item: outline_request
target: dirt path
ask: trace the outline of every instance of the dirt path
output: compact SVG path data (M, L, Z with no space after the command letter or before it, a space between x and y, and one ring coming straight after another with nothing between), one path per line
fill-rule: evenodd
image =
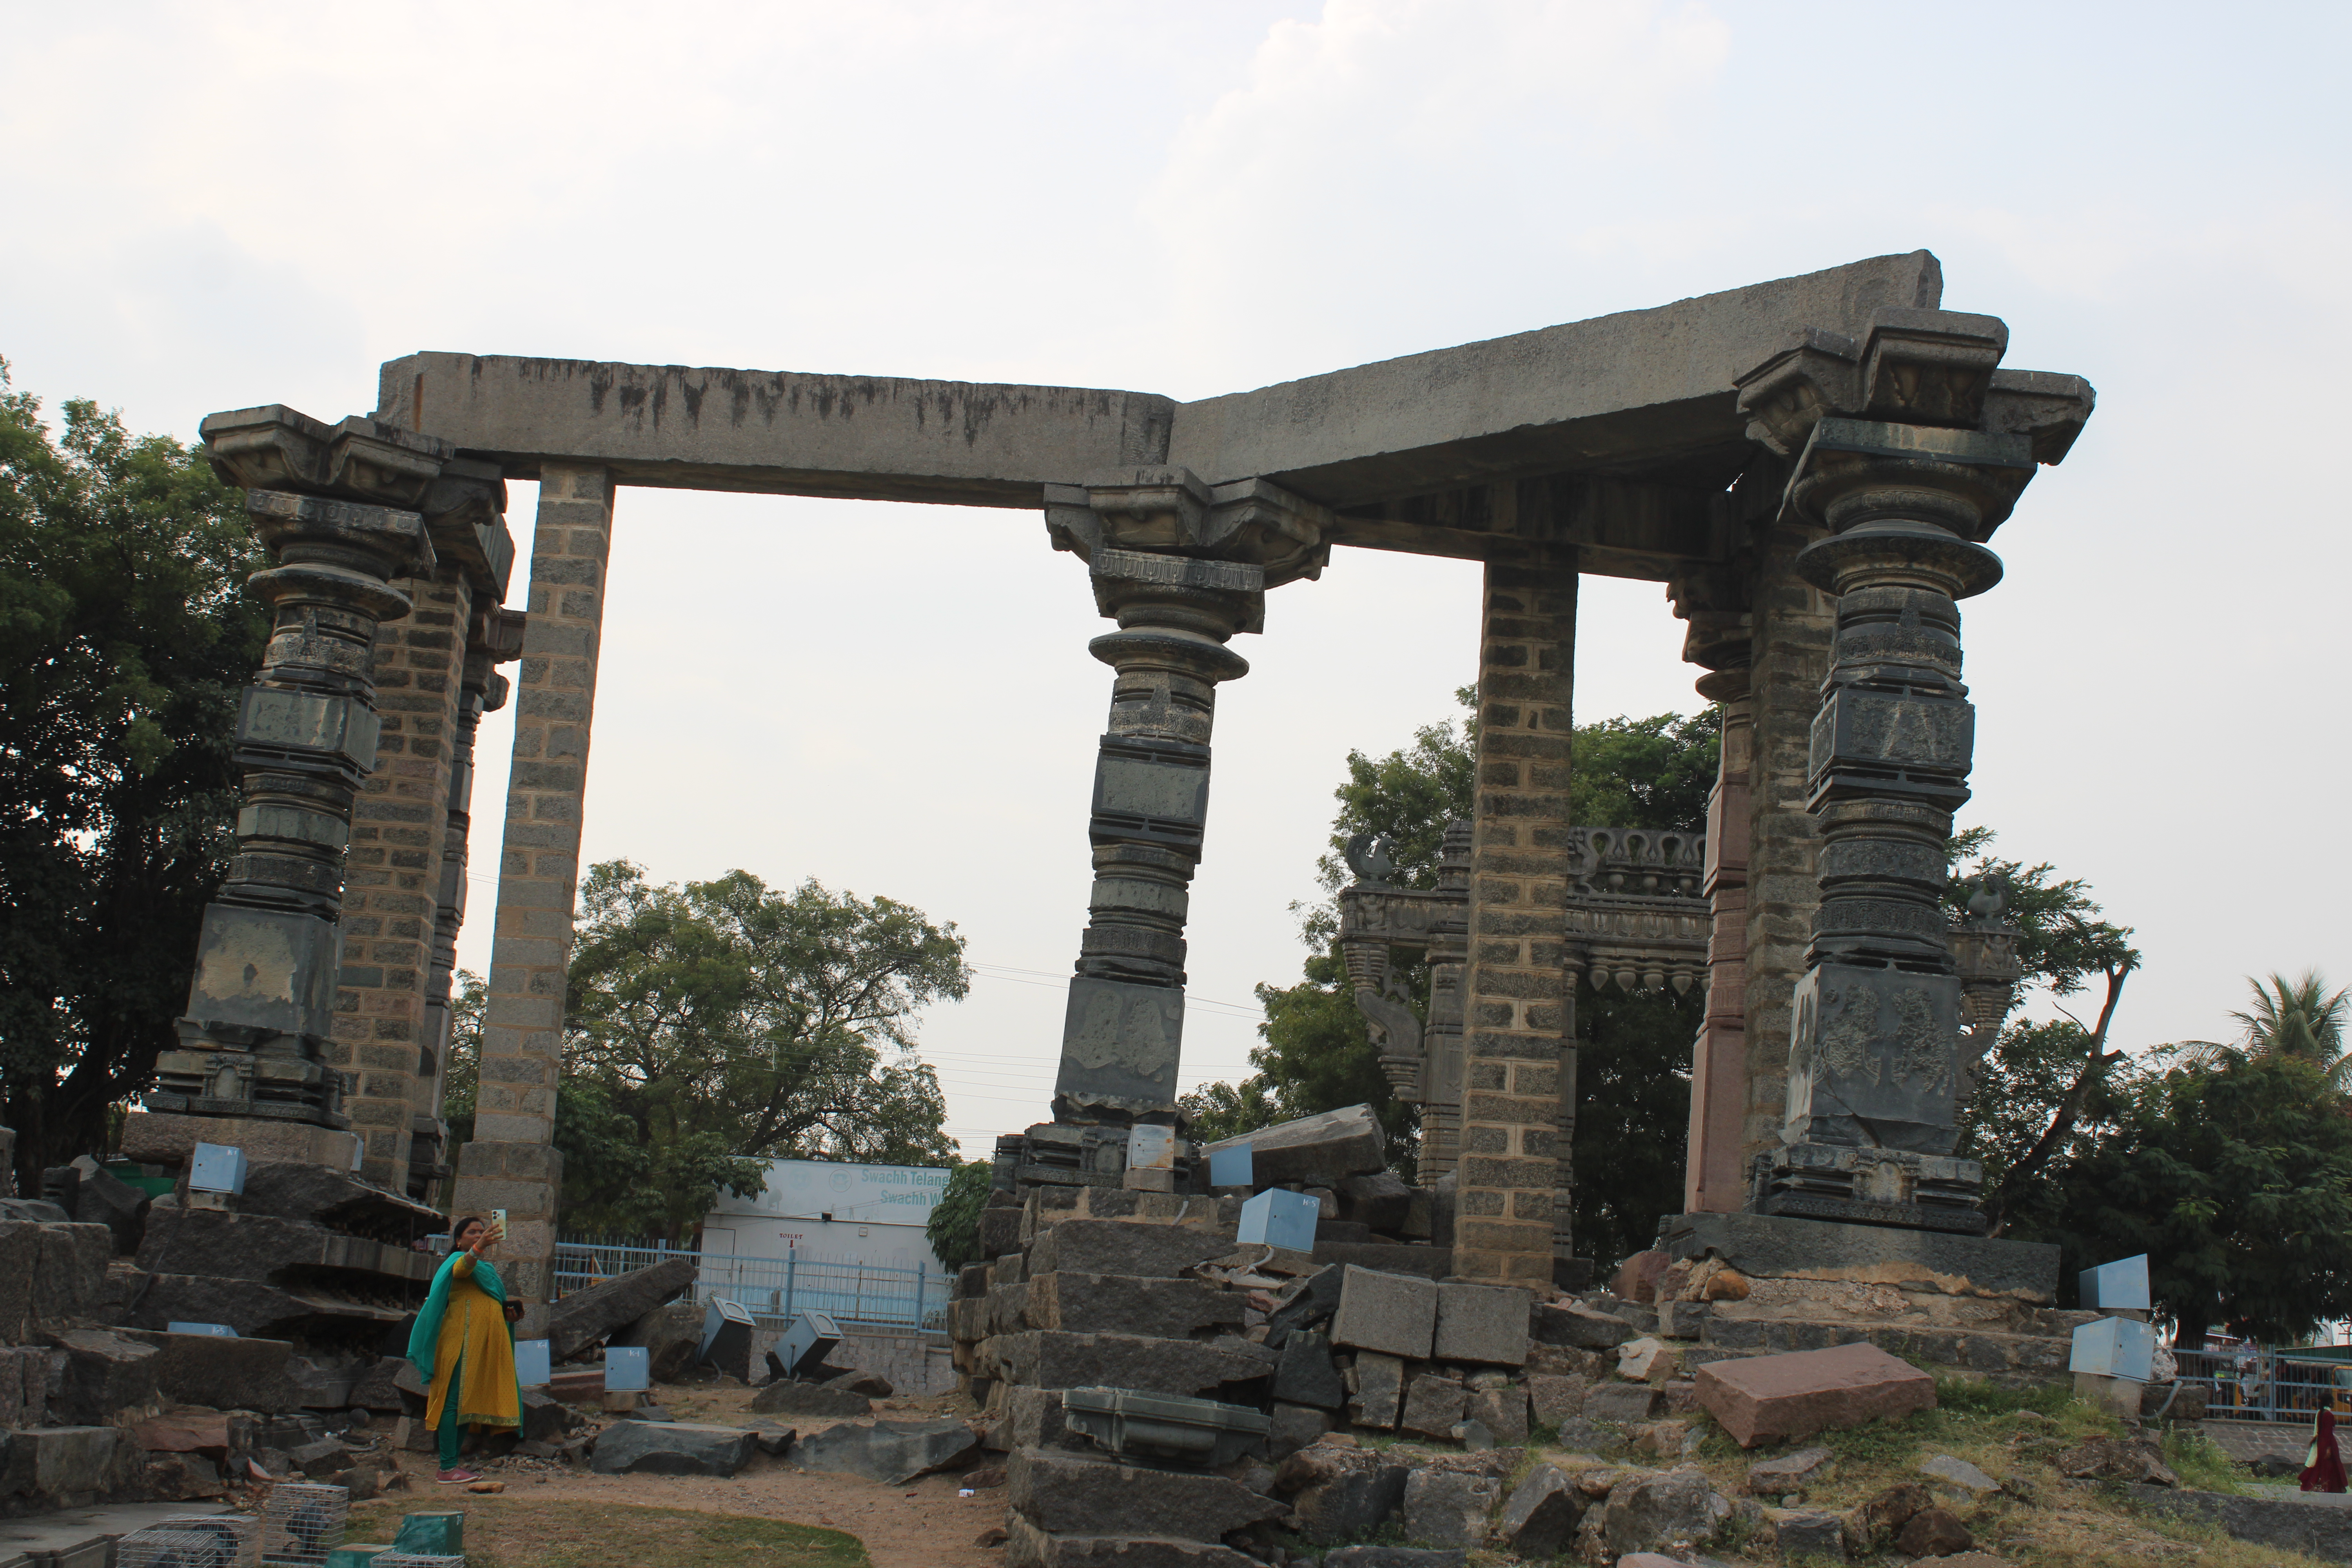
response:
M800 1472L782 1458L758 1456L732 1479L639 1475L604 1476L540 1463L511 1461L488 1466L485 1477L508 1483L507 1496L538 1504L566 1500L657 1507L772 1519L845 1531L863 1542L875 1568L1002 1568L1003 1551L976 1545L980 1534L1003 1521L1006 1494L1001 1486L958 1497L966 1481L961 1474L930 1475L897 1488L852 1476ZM659 1400L677 1420L730 1426L748 1425L750 1390L658 1389ZM457 1507L494 1510L500 1497L471 1495L433 1482L431 1462L420 1455L402 1455L398 1460L413 1489L399 1499L408 1508ZM885 1419L915 1419L950 1413L948 1399L877 1401L876 1416ZM787 1423L808 1433L833 1423L793 1419Z

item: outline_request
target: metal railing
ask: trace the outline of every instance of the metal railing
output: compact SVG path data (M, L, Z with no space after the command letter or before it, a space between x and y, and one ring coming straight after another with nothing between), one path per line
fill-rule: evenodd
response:
M2286 1422L2308 1425L2319 1409L2352 1401L2352 1365L2296 1358L2296 1347L2248 1347L2210 1351L2173 1350L2180 1383L2203 1386L2207 1392L2207 1414L2210 1418Z
M923 1266L904 1268L817 1258L796 1252L779 1258L703 1252L652 1241L573 1237L558 1239L554 1276L559 1293L578 1289L630 1270L677 1258L693 1258L698 1270L691 1299L698 1304L726 1299L746 1308L763 1327L781 1328L801 1311L815 1310L845 1322L943 1330L952 1279Z

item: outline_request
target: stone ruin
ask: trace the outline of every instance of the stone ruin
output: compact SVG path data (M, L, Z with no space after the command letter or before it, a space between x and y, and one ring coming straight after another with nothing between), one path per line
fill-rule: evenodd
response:
M1973 731L1955 604L1999 581L1989 541L2040 465L2063 460L2095 402L2079 377L2007 368L2000 321L1942 310L1940 265L1917 252L1188 404L1137 393L418 353L383 366L376 411L331 426L276 405L208 417L206 455L247 500L272 564L252 583L277 621L236 724L244 794L233 871L206 916L187 1014L122 1151L172 1193L144 1214L153 1238L79 1223L111 1189L87 1173L73 1208L5 1220L61 1272L9 1338L47 1368L171 1362L148 1318L200 1306L305 1390L368 1387L367 1337L417 1293L427 1199L448 1169L442 1110L455 942L465 910L473 733L520 660L476 1134L454 1171L457 1210L506 1209L526 1334L551 1333L560 1041L615 495L631 484L1035 509L1115 627L1088 647L1115 671L1087 826L1095 873L1048 1119L1000 1141L984 1264L964 1270L954 1311L958 1363L1013 1476L1020 1561L1078 1563L1104 1539L1078 1502L1111 1467L1150 1471L1205 1563L1278 1519L1474 1496L1524 1426L1588 1422L1638 1446L1693 1394L1662 1367L1864 1341L2008 1375L2044 1373L2055 1342L2055 1249L1983 1238L1979 1169L1953 1152L1970 1072L2011 999L2015 941L1995 910L1956 929L1939 904L1952 814L1967 798ZM1427 1131L1413 1184L1391 1173L1360 1111L1253 1135L1249 1186L1221 1189L1177 1110L1189 886L1203 855L1216 686L1247 673L1234 639L1266 630L1266 591L1321 575L1335 543L1479 561L1477 797L1429 891L1393 887L1379 844L1355 846L1341 940L1358 1003ZM1636 833L1575 825L1569 811L1577 585L1586 572L1662 582L1725 732L1705 834ZM1684 1211L1610 1291L1592 1292L1570 1226L1579 983L1701 987ZM196 1141L243 1147L274 1198L208 1213L184 1189ZM1468 1444L1400 1491L1324 1426ZM1316 1215L1310 1247L1241 1244L1244 1203L1281 1187ZM527 609L509 610L508 478L539 482ZM1176 1460L1239 1443L1286 1478L1240 1501ZM1418 1017L1389 977L1415 953L1432 965L1432 1007ZM1600 1364L1625 1334L1651 1342L1630 1377ZM1149 1401L1207 1397L1234 1414L1198 1418ZM58 1334L105 1335L103 1352L57 1348Z

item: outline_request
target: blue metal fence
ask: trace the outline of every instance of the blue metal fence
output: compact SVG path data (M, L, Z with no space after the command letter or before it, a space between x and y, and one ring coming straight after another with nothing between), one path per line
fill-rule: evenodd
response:
M742 1306L766 1327L780 1328L800 1311L816 1310L842 1321L943 1330L952 1279L935 1269L894 1268L791 1253L782 1259L704 1252L653 1241L572 1237L559 1238L554 1274L559 1293L578 1289L605 1279L676 1257L695 1259L698 1269L692 1298L698 1304L722 1298Z

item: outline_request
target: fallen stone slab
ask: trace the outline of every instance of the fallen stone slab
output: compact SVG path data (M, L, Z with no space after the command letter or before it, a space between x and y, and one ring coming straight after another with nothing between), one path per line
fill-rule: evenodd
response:
M2002 1491L2002 1484L1974 1465L1951 1455L1932 1455L1920 1462L1918 1468L1934 1480L1972 1500L1980 1500Z
M1586 1395L1582 1414L1586 1420L1626 1425L1655 1421L1663 1412L1664 1396L1661 1391L1646 1384L1612 1382L1595 1384Z
M154 1347L106 1330L79 1329L51 1332L48 1342L65 1357L62 1370L49 1392L49 1410L61 1425L95 1426L114 1424L118 1415L127 1415L135 1419L162 1412L154 1363L157 1354Z
M692 1287L698 1265L691 1258L673 1258L563 1296L549 1307L547 1335L551 1361L562 1362L598 1341L605 1340Z
M1752 1496L1779 1496L1796 1491L1827 1476L1835 1459L1833 1451L1824 1447L1811 1447L1750 1464L1748 1473L1748 1489Z
M1460 1381L1429 1373L1412 1377L1407 1385L1398 1426L1403 1430L1438 1438L1448 1437L1454 1426L1464 1419L1466 1393Z
M1722 1361L1697 1368L1697 1401L1744 1448L1770 1438L1801 1438L1818 1432L1935 1407L1934 1378L1871 1344L1857 1343L1825 1350Z
M1622 1426L1577 1417L1560 1422L1555 1440L1559 1447L1568 1452L1602 1457L1623 1451L1630 1446L1630 1440Z
M1211 1542L1248 1525L1285 1518L1290 1510L1283 1504L1221 1475L1142 1468L1066 1451L1021 1448L1013 1450L1005 1468L1008 1501L1013 1510L1050 1534L1087 1536L1130 1535Z
M1351 1390L1349 1409L1349 1418L1356 1426L1391 1430L1397 1425L1404 1385L1404 1363L1402 1358L1366 1351L1356 1355L1351 1373Z
M2117 1481L2167 1487L2178 1487L2179 1478L2162 1460L2160 1446L2146 1436L2135 1438L2093 1437L2057 1455L2052 1462L2061 1474L2072 1479Z
M1292 1499L1295 1531L1312 1543L1328 1545L1356 1542L1374 1532L1401 1508L1410 1472L1406 1467L1369 1455L1362 1462L1341 1468L1329 1477L1300 1489Z
M1643 1472L1620 1479L1611 1489L1602 1520L1602 1536L1610 1552L1616 1553L1648 1552L1680 1552L1710 1540L1729 1514L1729 1505L1715 1492L1704 1471L1692 1465L1663 1472Z
M205 1453L215 1458L225 1457L230 1446L229 1416L217 1411L180 1410L148 1419L131 1428L131 1438L144 1452L154 1453Z
M882 1374L861 1369L852 1369L825 1379L825 1386L872 1398L888 1398L895 1393L894 1385Z
M1401 1234L1411 1215L1414 1189L1393 1173L1384 1171L1344 1177L1335 1185L1341 1220L1364 1224L1374 1231L1394 1236Z
M740 1428L673 1423L623 1421L604 1430L595 1440L592 1467L595 1473L731 1477L747 1463L757 1442L754 1433Z
M896 1485L951 1464L978 1447L978 1439L963 1422L949 1419L908 1422L877 1421L845 1422L794 1442L788 1456L792 1463L813 1471L856 1474Z
M1693 1213L1673 1218L1664 1233L1664 1247L1675 1259L1696 1259L1711 1253L1746 1278L1856 1280L1957 1295L2003 1298L2043 1305L2054 1301L2059 1274L2059 1249L2055 1245L1969 1237L1950 1233L1740 1213Z
M1349 1176L1381 1172L1386 1164L1386 1137L1370 1105L1362 1104L1295 1120L1203 1146L1203 1156L1244 1145L1251 1149L1252 1182L1259 1189L1287 1184L1333 1187Z
M1580 1376L1531 1373L1525 1379L1535 1424L1544 1427L1555 1427L1581 1415L1583 1404L1593 1384L1591 1379Z
M1454 1273L1451 1247L1399 1245L1318 1239L1311 1254L1311 1262L1317 1266L1349 1265L1391 1273L1412 1275L1435 1281Z
M1266 1457L1276 1464L1292 1454L1313 1444L1331 1429L1332 1415L1325 1409L1276 1402L1272 1412L1266 1441Z
M783 1457L796 1439L797 1432L792 1427L768 1419L755 1419L748 1423L746 1429L753 1434L756 1445L761 1453L773 1457Z
M656 1383L674 1383L694 1364L707 1309L689 1300L667 1302L647 1312L614 1336L611 1342L646 1350L650 1381ZM748 1369L737 1367L738 1374Z
M1574 1302L1537 1304L1531 1310L1529 1334L1538 1342L1548 1345L1591 1351L1612 1351L1635 1336L1635 1330L1625 1320Z
M0 1498L30 1500L40 1509L83 1507L100 1496L126 1490L144 1468L145 1457L125 1430L113 1426L64 1426L11 1431L0 1464Z
M244 1409L265 1415L285 1415L304 1407L304 1392L296 1380L292 1346L285 1341L243 1336L228 1337L125 1328L119 1334L153 1348L153 1373L160 1394L175 1404L225 1409ZM398 1364L410 1366L404 1357Z
M1516 1384L1495 1388L1473 1389L1465 1405L1465 1419L1485 1427L1496 1444L1507 1447L1523 1447L1530 1436L1527 1390Z
M1434 1336L1440 1287L1433 1280L1349 1266L1344 1269L1339 1306L1332 1323L1331 1339L1335 1345L1415 1360L1430 1360Z
M1617 1371L1619 1376L1631 1381L1646 1382L1662 1385L1674 1378L1681 1368L1677 1351L1654 1337L1644 1336L1628 1342L1619 1347Z
M1056 1271L1034 1275L1024 1286L1008 1289L1024 1292L1024 1322L1003 1324L998 1332L1013 1331L1020 1327L1180 1338L1226 1329L1237 1330L1244 1323L1244 1297L1202 1280Z
M1278 1349L1291 1333L1316 1326L1328 1319L1337 1310L1344 1274L1344 1265L1328 1265L1298 1279L1279 1297L1276 1308L1266 1317L1266 1343Z
M1545 1559L1568 1552L1575 1545L1579 1526L1590 1504L1569 1474L1554 1465L1537 1465L1511 1493L1497 1521L1497 1531L1513 1553L1526 1559Z
M1916 1514L1935 1506L1932 1495L1923 1484L1905 1482L1885 1489L1847 1512L1844 1530L1847 1554L1859 1557L1890 1549L1902 1530Z
M1496 1478L1483 1474L1426 1468L1414 1470L1408 1479L1401 1506L1406 1539L1432 1547L1465 1549L1484 1544L1487 1520L1498 1499L1499 1484Z
M1517 1367L1525 1364L1529 1340L1530 1301L1525 1289L1444 1281L1438 1285L1433 1358L1439 1361Z
M1899 1551L1916 1559L1946 1558L1973 1547L1974 1536L1958 1516L1942 1507L1929 1507L1914 1515L1897 1534L1895 1543Z
M816 1418L850 1418L871 1414L873 1406L870 1397L824 1384L772 1383L756 1391L750 1405L751 1412L761 1415L782 1415Z
M1262 1568L1255 1558L1218 1543L1125 1535L1107 1537L1050 1535L1016 1513L1009 1513L1001 1531L1007 1568ZM981 1544L994 1544L988 1534L982 1534Z
M46 1224L22 1219L0 1219L0 1343L21 1344L36 1340L44 1327L68 1328L92 1317L106 1289L110 1262L114 1258L114 1233L104 1225Z
M1212 1342L1160 1339L1108 1333L1088 1334L1053 1331L1030 1331L990 1339L982 1347L1009 1383L1055 1390L1085 1386L1132 1387L1145 1392L1213 1397L1223 1385L1271 1377L1278 1358L1248 1342L1229 1338Z
M114 1253L126 1257L137 1254L152 1200L150 1194L121 1181L86 1154L72 1163L80 1176L74 1192L73 1218L78 1223L105 1225L114 1236Z
M1836 1561L1845 1561L1844 1519L1839 1514L1823 1510L1767 1510L1767 1516L1773 1528L1775 1544L1784 1561L1795 1561L1809 1556Z
M1328 1337L1319 1332L1301 1331L1291 1334L1281 1347L1271 1396L1276 1400L1328 1410L1342 1408L1347 1397L1344 1383L1335 1364Z
M1116 1219L1068 1219L1043 1230L1031 1249L1023 1278L1029 1280L1047 1273L1063 1272L1166 1279L1176 1276L1183 1268L1230 1253L1234 1245L1215 1233L1167 1224ZM1019 1283L1023 1280L1002 1280L1000 1284Z

